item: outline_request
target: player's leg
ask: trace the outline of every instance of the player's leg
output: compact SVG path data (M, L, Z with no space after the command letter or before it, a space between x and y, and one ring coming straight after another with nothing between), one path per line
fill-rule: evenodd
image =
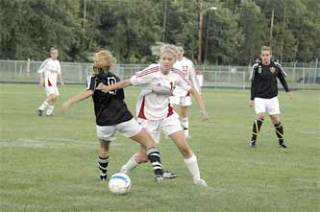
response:
M164 120L161 124L161 127L165 134L167 134L175 144L179 150L183 157L186 165L193 178L193 182L198 185L207 186L206 182L200 177L200 172L197 160L197 157L195 156L186 140L180 124L179 125L179 120L178 116L174 115L172 115Z
M278 142L281 148L287 148L287 146L284 141L284 129L280 119L280 111L279 102L277 97L271 98L268 104L268 111L273 124L275 128L275 132L278 139Z
M54 107L55 104L58 98L59 94L59 92L57 86L53 86L49 89L51 89L51 94L49 95L47 100L49 104L47 108L46 115L49 116L53 115Z
M41 116L43 115L49 105L48 99L50 95L50 88L47 86L45 86L46 98L40 106L38 107L37 112L38 110L38 115Z
M100 139L100 146L98 154L98 165L100 172L100 180L104 181L107 180L107 173L109 162L109 153L110 141L106 140L104 140Z
M173 141L179 150L182 155L184 159L184 161L188 169L192 176L194 184L202 186L207 186L206 182L202 179L201 180L200 172L198 164L196 155L193 153L185 138L185 137L182 131L178 131L169 135L169 136Z
M185 97L180 97L180 119L181 123L184 133L184 134L186 138L190 138L189 122L188 115L188 107L191 106L192 102L191 101L191 97L189 96L183 96Z
M256 114L256 118L253 123L252 128L252 134L250 142L250 145L251 147L255 147L256 146L257 138L264 120L264 116L266 109L265 103L264 99L259 98L255 98L254 103L255 110Z
M181 123L185 137L188 138L190 137L189 132L189 127L188 110L188 106L180 106L180 117Z
M146 151L146 149L142 146L140 146L140 149L138 153L133 154L127 162L121 168L120 172L127 174L130 172L139 165L143 163L149 162L148 161L148 157Z
M127 163L122 166L120 171L127 174L135 168L140 164L147 162L148 162L148 157L146 152L146 148L142 145L141 144L139 152L134 154L127 162ZM145 131L151 135L152 139L155 140L156 143L158 143L160 135L160 134L158 131L159 126L159 122L150 120L140 119L138 117L138 122Z
M48 96L47 100L48 104L46 112L46 115L49 116L53 115L54 107L55 101L56 103L57 96L54 94L52 94Z
M98 153L98 157L97 161L100 173L100 178L103 182L104 181L107 179L107 175L109 162L109 149L111 141L114 141L115 139L115 134L116 130L115 126L97 126L99 125L96 126L97 136L100 141L100 147Z
M156 144L153 138L147 133L145 129L143 129L135 119L130 119L132 120L117 125L117 130L118 130L126 136L140 144L145 148L148 159L150 161L154 171L155 177L156 175L156 180L161 180L163 177L163 170L162 166L160 153L156 147Z

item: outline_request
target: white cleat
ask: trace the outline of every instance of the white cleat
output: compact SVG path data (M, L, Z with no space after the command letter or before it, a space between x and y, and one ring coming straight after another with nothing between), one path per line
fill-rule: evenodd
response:
M208 187L208 186L205 180L201 179L194 181L194 184L198 186L207 187Z

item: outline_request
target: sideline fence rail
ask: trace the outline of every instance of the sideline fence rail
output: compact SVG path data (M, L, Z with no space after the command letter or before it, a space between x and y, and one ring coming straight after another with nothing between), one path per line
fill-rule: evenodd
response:
M250 86L249 76L252 68L244 66L207 66L203 65L195 68L203 75L205 87L222 88L235 88L244 89ZM38 76L37 71L42 62L40 61L34 61L26 60L28 61L8 60L0 60L0 82L25 83L36 83L38 80ZM320 68L290 67L284 67L288 74L287 79L290 87L294 89L320 89ZM92 64L88 63L74 63L62 62L61 64L64 78L66 83L72 83L85 84L87 77L91 74ZM115 64L112 68L115 73L123 79L130 77L135 72L142 69L147 66L144 64Z

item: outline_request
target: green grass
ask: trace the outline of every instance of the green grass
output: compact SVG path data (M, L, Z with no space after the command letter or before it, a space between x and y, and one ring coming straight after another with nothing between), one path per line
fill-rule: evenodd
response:
M165 167L180 175L177 179L158 184L154 182L150 165L146 164L134 170L131 176L133 184L131 192L124 196L112 195L107 189L106 184L99 181L96 160L98 144L95 133L95 125L91 99L74 106L68 114L63 114L60 110L62 102L68 97L82 91L82 86L67 86L60 90L62 95L57 105L54 117L37 117L35 111L44 98L44 91L35 85L21 85L0 84L0 115L1 127L0 150L0 211L211 211L319 211L320 189L319 190L320 138L319 114L320 110L319 91L298 91L294 93L294 99L290 101L284 93L280 95L282 118L289 147L286 151L277 147L276 138L270 120L266 119L256 149L249 149L248 144L252 122L255 116L253 110L248 107L248 91L238 90L204 90L204 97L211 120L205 123L201 122L197 106L193 105L190 112L192 139L190 143L198 158L202 176L209 184L210 188L200 188L193 185L190 176L176 147L168 140L162 139L160 147ZM137 144L119 135L111 150L110 174L116 172L138 148ZM126 89L127 103L133 112L138 89Z

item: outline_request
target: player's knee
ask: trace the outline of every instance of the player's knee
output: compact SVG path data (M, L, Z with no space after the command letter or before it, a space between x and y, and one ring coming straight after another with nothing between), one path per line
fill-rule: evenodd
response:
M273 123L274 124L278 124L282 121L280 121L280 117L277 115L272 115L270 116Z
M109 150L110 141L106 140L100 139L100 148L107 151Z
M181 114L180 113L181 117L182 118L187 118L188 113L187 108L183 107L182 107L180 112Z
M260 119L264 119L264 113L259 113L258 115L257 113L257 118Z

